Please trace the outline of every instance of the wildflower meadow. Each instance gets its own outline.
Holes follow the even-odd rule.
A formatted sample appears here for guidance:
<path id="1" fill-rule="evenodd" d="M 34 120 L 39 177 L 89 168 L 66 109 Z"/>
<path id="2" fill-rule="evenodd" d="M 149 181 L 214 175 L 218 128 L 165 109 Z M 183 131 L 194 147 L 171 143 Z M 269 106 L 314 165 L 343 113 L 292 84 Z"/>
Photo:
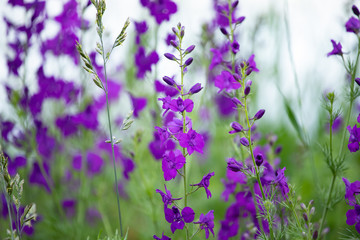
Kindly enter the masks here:
<path id="1" fill-rule="evenodd" d="M 0 3 L 0 67 L 0 239 L 78 239 L 131 240 L 156 239 L 161 240 L 220 239 L 360 239 L 360 10 L 360 1 L 214 0 L 133 0 L 129 1 L 101 0 L 8 0 Z"/>

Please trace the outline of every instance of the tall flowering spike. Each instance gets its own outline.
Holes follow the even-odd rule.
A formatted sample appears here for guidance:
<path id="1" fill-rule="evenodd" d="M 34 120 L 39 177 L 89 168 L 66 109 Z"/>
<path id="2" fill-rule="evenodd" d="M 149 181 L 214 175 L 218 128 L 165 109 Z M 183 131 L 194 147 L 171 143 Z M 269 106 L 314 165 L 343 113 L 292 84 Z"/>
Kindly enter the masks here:
<path id="1" fill-rule="evenodd" d="M 214 210 L 212 210 L 205 214 L 206 215 L 202 214 L 200 216 L 199 221 L 193 223 L 196 224 L 200 224 L 200 228 L 201 230 L 205 230 L 205 235 L 207 240 L 211 231 L 214 237 L 214 230 L 213 232 L 214 224 Z"/>
<path id="2" fill-rule="evenodd" d="M 183 133 L 179 134 L 178 138 L 180 146 L 187 149 L 188 154 L 190 155 L 195 151 L 196 151 L 202 154 L 203 152 L 204 145 L 205 145 L 202 135 L 196 132 L 195 130 L 191 129 L 186 133 Z"/>
<path id="3" fill-rule="evenodd" d="M 215 173 L 213 172 L 211 173 L 209 173 L 204 176 L 200 182 L 201 183 L 196 184 L 192 184 L 191 186 L 195 186 L 202 187 L 205 189 L 207 196 L 208 200 L 212 196 L 210 190 L 208 188 L 210 184 L 210 179 Z"/>

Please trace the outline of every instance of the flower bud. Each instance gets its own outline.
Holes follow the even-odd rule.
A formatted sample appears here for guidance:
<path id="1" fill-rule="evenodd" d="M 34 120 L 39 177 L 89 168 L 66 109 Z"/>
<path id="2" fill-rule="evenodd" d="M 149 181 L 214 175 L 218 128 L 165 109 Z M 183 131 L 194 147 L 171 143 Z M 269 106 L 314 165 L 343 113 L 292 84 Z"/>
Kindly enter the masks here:
<path id="1" fill-rule="evenodd" d="M 194 50 L 195 46 L 196 45 L 192 45 L 190 46 L 185 50 L 184 54 L 188 54 L 192 52 Z"/>
<path id="2" fill-rule="evenodd" d="M 249 146 L 249 142 L 247 138 L 246 137 L 242 137 L 240 140 L 240 142 L 243 146 L 248 147 Z"/>
<path id="3" fill-rule="evenodd" d="M 258 120 L 262 118 L 265 112 L 265 110 L 263 109 L 261 109 L 255 114 L 254 119 L 254 120 Z"/>
<path id="4" fill-rule="evenodd" d="M 189 91 L 190 94 L 194 94 L 200 92 L 203 88 L 200 83 L 197 83 L 191 87 Z"/>
<path id="5" fill-rule="evenodd" d="M 315 211 L 315 207 L 312 207 L 310 210 L 310 215 L 313 215 Z"/>
<path id="6" fill-rule="evenodd" d="M 251 89 L 250 86 L 245 86 L 244 93 L 246 97 L 250 92 Z"/>
<path id="7" fill-rule="evenodd" d="M 235 9 L 238 5 L 239 1 L 237 0 L 236 1 L 232 3 L 232 9 Z"/>
<path id="8" fill-rule="evenodd" d="M 306 208 L 306 207 L 304 203 L 301 203 L 300 206 L 305 212 Z"/>
<path id="9" fill-rule="evenodd" d="M 261 164 L 263 163 L 263 158 L 262 154 L 258 153 L 255 157 L 255 162 L 258 167 L 262 165 Z"/>
<path id="10" fill-rule="evenodd" d="M 360 78 L 355 78 L 355 82 L 360 86 Z"/>
<path id="11" fill-rule="evenodd" d="M 316 240 L 318 237 L 318 231 L 316 230 L 313 234 L 313 236 L 312 236 L 314 240 Z"/>
<path id="12" fill-rule="evenodd" d="M 246 83 L 246 86 L 251 86 L 252 84 L 252 80 L 248 80 Z"/>
<path id="13" fill-rule="evenodd" d="M 243 16 L 239 18 L 234 22 L 237 24 L 241 24 L 245 19 L 245 17 Z"/>
<path id="14" fill-rule="evenodd" d="M 231 126 L 234 130 L 233 130 L 229 132 L 231 134 L 243 131 L 244 130 L 242 126 L 237 122 L 233 122 L 232 121 Z"/>
<path id="15" fill-rule="evenodd" d="M 170 39 L 170 43 L 173 47 L 177 49 L 178 48 L 178 44 L 177 41 L 171 40 Z"/>
<path id="16" fill-rule="evenodd" d="M 231 43 L 231 47 L 233 54 L 235 54 L 240 50 L 240 46 L 238 42 L 234 40 L 232 44 Z"/>
<path id="17" fill-rule="evenodd" d="M 228 36 L 229 35 L 227 30 L 223 27 L 221 27 L 220 30 L 222 33 L 223 34 L 226 36 Z"/>
<path id="18" fill-rule="evenodd" d="M 183 38 L 185 33 L 185 28 L 186 27 L 182 26 L 180 32 L 180 37 Z"/>
<path id="19" fill-rule="evenodd" d="M 232 158 L 231 157 L 227 163 L 228 166 L 226 167 L 230 170 L 234 172 L 238 172 L 242 170 L 243 166 L 242 163 L 237 162 L 235 159 Z"/>
<path id="20" fill-rule="evenodd" d="M 276 147 L 275 152 L 276 155 L 280 154 L 280 153 L 282 150 L 282 146 L 280 145 Z"/>
<path id="21" fill-rule="evenodd" d="M 191 57 L 189 58 L 185 61 L 184 66 L 188 66 L 193 62 L 193 58 Z"/>
<path id="22" fill-rule="evenodd" d="M 308 221 L 308 217 L 306 213 L 303 213 L 303 218 L 307 224 Z"/>
<path id="23" fill-rule="evenodd" d="M 175 35 L 177 35 L 177 29 L 174 27 L 172 27 L 172 30 Z"/>
<path id="24" fill-rule="evenodd" d="M 167 76 L 164 76 L 163 79 L 164 82 L 171 86 L 177 85 L 176 84 L 176 82 L 174 81 L 175 80 Z"/>
<path id="25" fill-rule="evenodd" d="M 247 68 L 245 72 L 245 73 L 248 77 L 252 72 L 252 68 Z"/>
<path id="26" fill-rule="evenodd" d="M 169 53 L 165 53 L 164 56 L 170 60 L 174 60 L 173 61 L 177 60 L 177 59 L 173 54 Z"/>
<path id="27" fill-rule="evenodd" d="M 309 206 L 313 205 L 314 201 L 315 200 L 310 200 L 309 202 Z"/>
<path id="28" fill-rule="evenodd" d="M 236 105 L 240 105 L 244 107 L 243 103 L 237 98 L 235 97 L 231 99 L 234 104 Z"/>
<path id="29" fill-rule="evenodd" d="M 352 9 L 353 13 L 357 16 L 359 17 L 360 13 L 358 8 L 354 5 L 353 4 Z"/>

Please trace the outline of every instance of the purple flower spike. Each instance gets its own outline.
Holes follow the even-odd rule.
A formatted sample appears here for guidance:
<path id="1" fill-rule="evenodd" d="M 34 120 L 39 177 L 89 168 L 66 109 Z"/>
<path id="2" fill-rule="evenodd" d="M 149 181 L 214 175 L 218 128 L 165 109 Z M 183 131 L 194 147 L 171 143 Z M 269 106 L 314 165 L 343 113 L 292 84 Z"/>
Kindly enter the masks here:
<path id="1" fill-rule="evenodd" d="M 164 76 L 163 79 L 164 82 L 171 86 L 177 85 L 176 84 L 176 83 L 174 79 L 167 76 Z"/>
<path id="2" fill-rule="evenodd" d="M 203 149 L 205 144 L 203 139 L 202 135 L 191 129 L 187 132 L 189 133 L 180 133 L 178 137 L 179 143 L 181 147 L 186 148 L 187 148 L 188 154 L 190 155 L 195 151 L 199 152 L 199 153 L 203 154 Z"/>
<path id="3" fill-rule="evenodd" d="M 346 27 L 346 31 L 348 32 L 352 32 L 356 34 L 358 34 L 360 29 L 360 23 L 359 19 L 355 18 L 356 17 L 351 17 L 347 22 L 345 26 Z"/>
<path id="4" fill-rule="evenodd" d="M 238 172 L 242 170 L 243 168 L 243 164 L 240 162 L 239 162 L 232 158 L 229 158 L 227 164 L 228 165 L 227 168 L 232 171 L 234 172 Z"/>
<path id="5" fill-rule="evenodd" d="M 333 40 L 331 40 L 333 46 L 333 50 L 327 54 L 328 57 L 332 55 L 343 55 L 342 48 L 342 46 L 340 42 L 338 43 L 337 43 Z"/>
<path id="6" fill-rule="evenodd" d="M 360 234 L 360 205 L 355 205 L 353 209 L 348 210 L 346 214 L 347 219 L 346 222 L 348 225 L 352 225 L 356 224 L 355 227 L 356 231 Z"/>
<path id="7" fill-rule="evenodd" d="M 241 132 L 245 129 L 237 122 L 233 122 L 232 121 L 231 126 L 233 129 L 234 130 L 229 131 L 229 135 L 230 134 L 236 133 Z"/>
<path id="8" fill-rule="evenodd" d="M 167 59 L 175 61 L 178 59 L 172 54 L 170 53 L 165 53 L 164 55 Z"/>
<path id="9" fill-rule="evenodd" d="M 255 156 L 255 160 L 256 164 L 258 167 L 262 165 L 261 164 L 263 163 L 263 155 L 260 153 L 259 153 Z"/>
<path id="10" fill-rule="evenodd" d="M 256 120 L 258 120 L 262 118 L 265 112 L 265 110 L 264 109 L 260 109 L 255 115 L 253 119 Z"/>
<path id="11" fill-rule="evenodd" d="M 358 8 L 354 5 L 353 4 L 352 9 L 353 13 L 357 16 L 359 17 L 360 13 Z"/>
<path id="12" fill-rule="evenodd" d="M 193 45 L 189 46 L 185 51 L 184 54 L 188 54 L 192 52 L 195 48 L 195 45 Z"/>
<path id="13" fill-rule="evenodd" d="M 162 237 L 160 238 L 155 235 L 153 237 L 154 239 L 159 240 L 171 240 L 171 238 L 166 236 L 166 234 L 165 236 L 163 232 L 162 235 Z"/>
<path id="14" fill-rule="evenodd" d="M 200 92 L 203 88 L 200 83 L 197 83 L 191 87 L 189 91 L 189 94 L 194 94 Z"/>
<path id="15" fill-rule="evenodd" d="M 242 137 L 240 140 L 240 142 L 243 146 L 248 147 L 249 146 L 249 142 L 247 138 L 246 137 Z"/>
<path id="16" fill-rule="evenodd" d="M 209 236 L 209 231 L 214 235 L 214 230 L 213 232 L 214 224 L 214 210 L 210 210 L 206 215 L 202 214 L 200 215 L 199 220 L 198 222 L 194 222 L 194 224 L 200 224 L 200 229 L 202 230 L 204 229 L 205 231 L 205 235 L 207 240 Z"/>

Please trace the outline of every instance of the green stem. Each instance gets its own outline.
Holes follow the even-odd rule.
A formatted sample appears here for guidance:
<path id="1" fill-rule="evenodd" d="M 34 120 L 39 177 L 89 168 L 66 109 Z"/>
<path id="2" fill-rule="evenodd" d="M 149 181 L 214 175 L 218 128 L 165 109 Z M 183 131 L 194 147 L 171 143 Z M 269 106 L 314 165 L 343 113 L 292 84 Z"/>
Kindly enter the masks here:
<path id="1" fill-rule="evenodd" d="M 329 205 L 331 198 L 332 192 L 333 190 L 336 177 L 336 174 L 334 174 L 332 180 L 328 194 L 326 204 L 324 209 L 323 212 L 319 229 L 318 234 L 319 232 L 320 239 L 321 237 L 322 228 L 323 228 L 327 213 L 328 209 L 329 209 Z"/>
<path id="2" fill-rule="evenodd" d="M 106 97 L 107 113 L 108 123 L 110 136 L 112 155 L 114 173 L 114 177 L 116 189 L 117 203 L 118 211 L 118 215 L 120 226 L 120 236 L 123 237 L 122 221 L 121 216 L 120 203 L 119 198 L 119 194 L 117 176 L 115 160 L 114 147 L 114 141 L 112 133 L 111 123 L 110 114 L 110 109 L 108 95 L 108 86 L 107 75 L 106 64 L 105 53 L 102 54 L 103 60 L 104 74 L 106 87 L 105 92 Z M 102 36 L 100 36 L 101 46 L 104 51 L 104 46 L 102 38 Z"/>
<path id="3" fill-rule="evenodd" d="M 6 190 L 6 186 L 4 181 L 2 181 L 3 183 L 4 188 L 4 192 L 6 200 L 8 211 L 10 225 L 11 237 L 12 240 L 16 240 L 15 239 L 12 228 L 12 218 L 11 214 L 12 212 L 10 208 L 10 203 L 11 205 L 10 200 L 11 202 L 10 196 L 8 199 L 8 195 Z M 4 171 L 4 169 L 1 170 Z"/>
<path id="4" fill-rule="evenodd" d="M 252 125 L 250 123 L 247 107 L 247 97 L 245 97 L 244 100 L 244 107 L 246 120 L 248 128 L 248 132 L 249 148 L 251 156 L 256 174 L 256 178 L 258 182 L 262 196 L 262 199 L 264 203 L 266 200 L 266 196 L 265 196 L 262 184 L 260 180 L 260 176 L 259 172 L 255 159 L 252 146 L 251 133 L 251 129 Z M 273 236 L 273 232 L 271 219 L 270 218 L 268 209 L 266 209 L 267 213 L 267 218 L 269 225 L 270 234 L 270 238 L 274 237 Z M 245 77 L 243 80 L 243 86 L 245 86 Z M 245 76 L 245 74 L 241 74 L 244 76 Z M 256 201 L 255 204 L 257 204 Z"/>

